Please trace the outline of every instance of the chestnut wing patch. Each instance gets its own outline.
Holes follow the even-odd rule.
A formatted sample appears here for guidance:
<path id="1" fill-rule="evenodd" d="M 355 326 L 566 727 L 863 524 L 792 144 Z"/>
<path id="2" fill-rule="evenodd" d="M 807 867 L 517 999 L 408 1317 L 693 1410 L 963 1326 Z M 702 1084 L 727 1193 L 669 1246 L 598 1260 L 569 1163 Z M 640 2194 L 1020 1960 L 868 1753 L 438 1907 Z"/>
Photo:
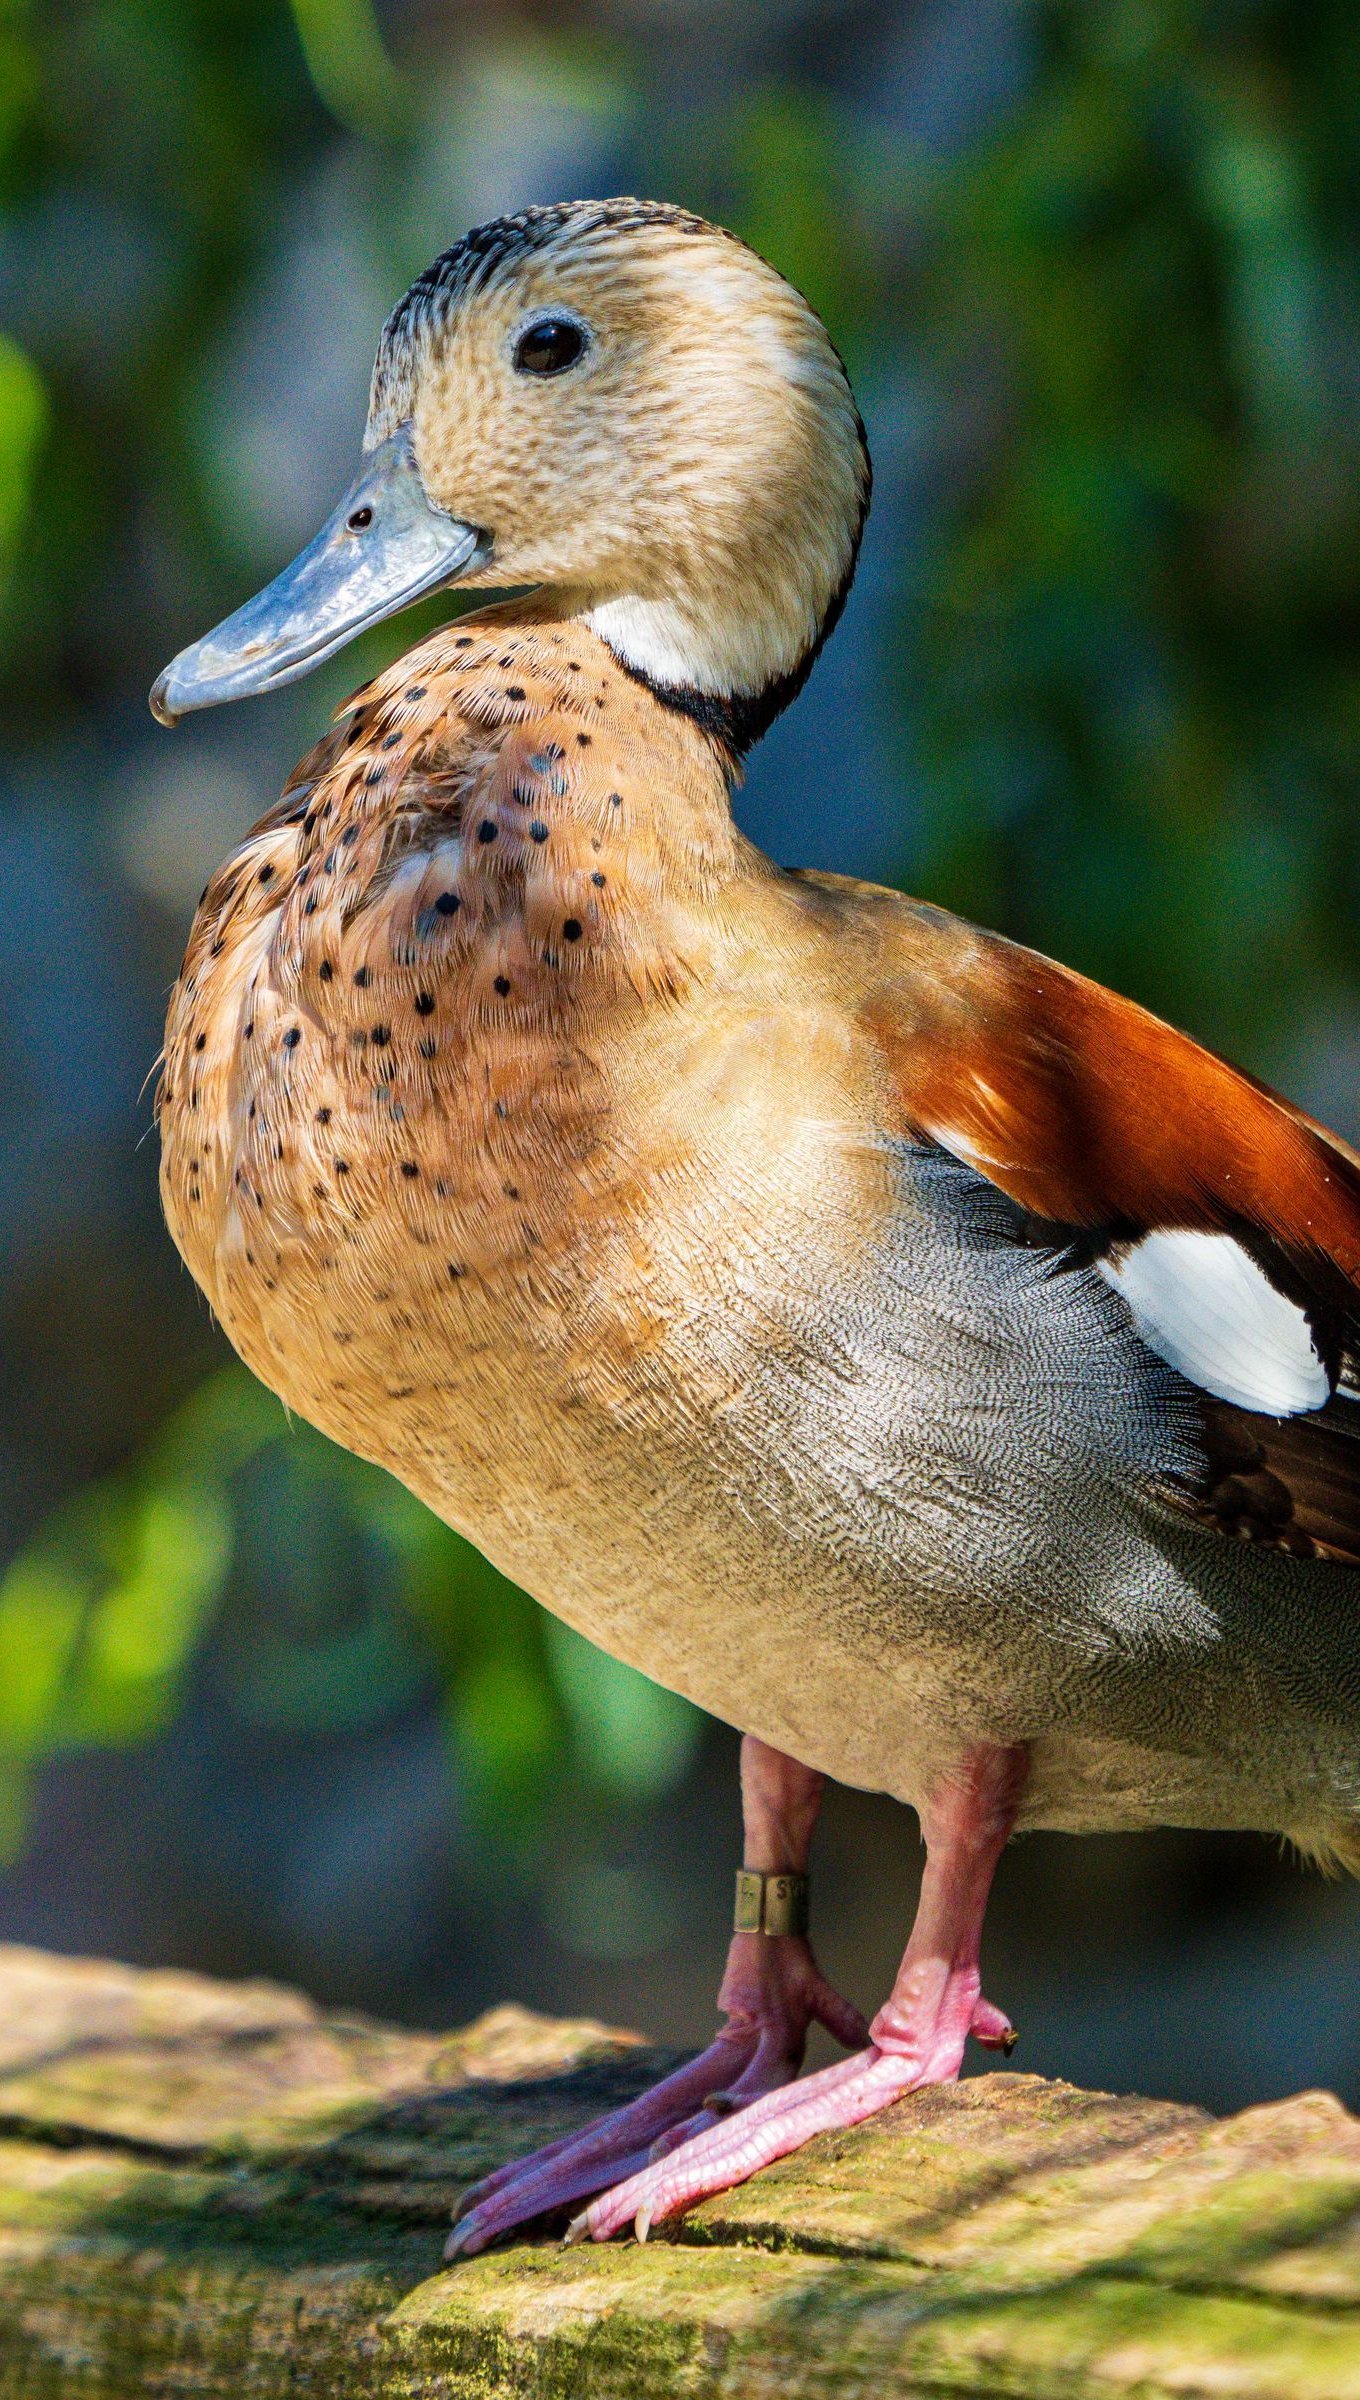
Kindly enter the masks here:
<path id="1" fill-rule="evenodd" d="M 1347 1396 L 1360 1382 L 1360 1158 L 1276 1095 L 1135 1005 L 1034 954 L 926 909 L 903 909 L 903 974 L 877 988 L 863 1011 L 891 1081 L 895 1124 L 948 1150 L 1026 1210 L 1034 1238 L 1097 1270 L 1124 1302 L 1143 1341 L 1200 1394 L 1206 1460 L 1202 1479 L 1171 1497 L 1227 1537 L 1360 1564 L 1360 1399 Z"/>

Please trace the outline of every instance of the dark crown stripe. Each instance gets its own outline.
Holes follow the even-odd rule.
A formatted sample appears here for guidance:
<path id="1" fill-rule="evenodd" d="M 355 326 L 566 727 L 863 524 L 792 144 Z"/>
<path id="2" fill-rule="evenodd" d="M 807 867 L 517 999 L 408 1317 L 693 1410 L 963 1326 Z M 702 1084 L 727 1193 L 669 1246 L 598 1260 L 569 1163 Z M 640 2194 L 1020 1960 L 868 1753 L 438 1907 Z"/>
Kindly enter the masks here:
<path id="1" fill-rule="evenodd" d="M 571 202 L 531 207 L 475 228 L 438 257 L 414 282 L 389 316 L 381 337 L 380 364 L 388 364 L 428 326 L 446 317 L 462 300 L 485 288 L 503 266 L 547 248 L 564 235 L 606 234 L 656 226 L 683 233 L 739 242 L 739 238 L 674 205 L 625 197 L 594 202 Z"/>

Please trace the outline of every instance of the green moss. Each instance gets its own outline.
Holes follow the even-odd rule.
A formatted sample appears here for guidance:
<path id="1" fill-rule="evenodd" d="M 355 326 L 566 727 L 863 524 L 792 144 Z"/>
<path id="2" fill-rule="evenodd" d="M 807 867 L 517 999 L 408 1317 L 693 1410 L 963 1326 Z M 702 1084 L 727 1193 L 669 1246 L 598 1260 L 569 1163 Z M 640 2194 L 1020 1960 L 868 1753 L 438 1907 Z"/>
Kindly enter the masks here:
<path id="1" fill-rule="evenodd" d="M 502 2011 L 449 2042 L 321 2016 L 296 1996 L 44 1961 L 0 1949 L 0 2027 L 17 2027 L 0 2095 L 0 2400 L 440 2400 L 989 2400 L 1188 2400 L 1360 2400 L 1360 2126 L 1323 2094 L 1216 2124 L 1199 2112 L 1002 2074 L 912 2097 L 878 2121 L 819 2143 L 639 2247 L 526 2243 L 438 2272 L 448 2202 L 467 2179 L 632 2095 L 665 2062 L 602 2035 Z"/>

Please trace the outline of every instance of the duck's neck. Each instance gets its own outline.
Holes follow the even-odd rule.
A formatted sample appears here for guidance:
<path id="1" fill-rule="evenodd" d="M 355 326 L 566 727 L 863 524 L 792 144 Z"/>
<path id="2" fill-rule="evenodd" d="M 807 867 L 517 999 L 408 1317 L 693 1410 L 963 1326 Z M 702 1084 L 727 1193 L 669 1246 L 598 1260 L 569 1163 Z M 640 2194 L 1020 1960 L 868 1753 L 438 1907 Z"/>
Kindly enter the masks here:
<path id="1" fill-rule="evenodd" d="M 803 495 L 801 510 L 775 527 L 751 525 L 724 550 L 692 551 L 662 574 L 638 578 L 640 589 L 581 589 L 560 595 L 564 612 L 581 619 L 605 642 L 627 672 L 668 706 L 694 719 L 739 760 L 801 689 L 822 647 L 840 618 L 855 572 L 870 495 L 869 463 L 860 428 L 853 459 L 841 477 Z"/>
<path id="2" fill-rule="evenodd" d="M 839 618 L 853 573 L 853 558 L 841 584 L 830 596 L 819 619 L 775 627 L 764 620 L 734 618 L 727 625 L 700 622 L 674 602 L 629 597 L 600 603 L 579 612 L 627 670 L 665 705 L 690 716 L 740 760 L 802 688 L 820 650 Z"/>

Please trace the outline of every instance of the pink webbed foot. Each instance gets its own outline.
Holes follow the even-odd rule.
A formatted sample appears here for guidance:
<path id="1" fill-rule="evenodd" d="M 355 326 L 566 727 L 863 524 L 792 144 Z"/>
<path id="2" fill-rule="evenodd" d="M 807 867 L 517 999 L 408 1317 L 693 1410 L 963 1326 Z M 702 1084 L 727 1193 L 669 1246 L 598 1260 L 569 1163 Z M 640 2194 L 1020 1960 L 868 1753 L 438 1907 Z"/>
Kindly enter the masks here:
<path id="1" fill-rule="evenodd" d="M 734 1935 L 720 2000 L 731 2021 L 710 2047 L 633 2103 L 487 2177 L 465 2195 L 444 2255 L 450 2260 L 475 2254 L 518 2225 L 566 2210 L 582 2198 L 643 2173 L 654 2160 L 724 2121 L 728 2113 L 787 2083 L 801 2065 L 808 2025 L 817 2020 L 850 2046 L 865 2041 L 864 2018 L 825 1983 L 806 1942 L 796 1936 Z"/>
<path id="2" fill-rule="evenodd" d="M 869 2048 L 798 2083 L 768 2093 L 625 2178 L 572 2221 L 567 2240 L 606 2240 L 630 2224 L 643 2241 L 650 2227 L 746 2179 L 823 2132 L 849 2129 L 914 2090 L 957 2078 L 969 2032 L 988 2046 L 1010 2049 L 1016 2037 L 1003 2013 L 978 1994 L 975 1974 L 966 1970 L 920 1981 L 927 1987 L 906 1995 L 900 1986 L 874 2022 Z M 904 2003 L 918 2002 L 912 2016 Z"/>
<path id="3" fill-rule="evenodd" d="M 750 2177 L 822 2132 L 849 2129 L 911 2091 L 956 2078 L 970 2032 L 987 2046 L 1009 2050 L 1016 2038 L 1007 2018 L 980 1994 L 980 1933 L 995 1865 L 1014 1822 L 1028 1761 L 1023 1749 L 979 1744 L 922 1814 L 928 1854 L 916 1920 L 892 1993 L 872 2023 L 867 2050 L 800 2083 L 753 2099 L 740 2113 L 696 2134 L 598 2197 L 569 2227 L 568 2240 L 607 2239 L 631 2223 L 641 2240 L 655 2224 Z"/>

